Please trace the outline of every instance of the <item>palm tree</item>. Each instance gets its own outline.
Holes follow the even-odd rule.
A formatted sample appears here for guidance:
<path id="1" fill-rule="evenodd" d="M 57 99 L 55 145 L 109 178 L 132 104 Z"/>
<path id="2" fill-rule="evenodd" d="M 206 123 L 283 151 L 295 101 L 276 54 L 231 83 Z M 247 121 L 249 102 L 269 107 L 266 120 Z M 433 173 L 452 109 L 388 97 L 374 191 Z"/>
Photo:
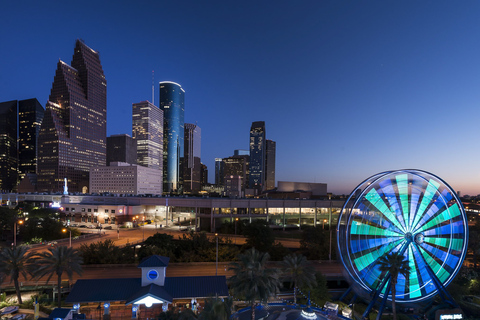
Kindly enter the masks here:
<path id="1" fill-rule="evenodd" d="M 283 261 L 284 271 L 285 276 L 291 281 L 291 288 L 293 285 L 294 291 L 294 303 L 296 306 L 297 300 L 297 291 L 299 287 L 306 287 L 311 288 L 315 286 L 316 284 L 315 270 L 308 264 L 306 257 L 300 254 L 290 254 L 285 256 Z"/>
<path id="2" fill-rule="evenodd" d="M 281 284 L 279 277 L 279 272 L 275 269 L 267 269 L 266 264 L 269 259 L 269 254 L 260 252 L 253 248 L 238 256 L 238 261 L 230 264 L 229 269 L 235 273 L 232 277 L 229 278 L 229 282 L 234 296 L 241 297 L 251 304 L 251 316 L 252 320 L 255 320 L 255 306 L 257 299 L 261 302 L 266 302 L 270 296 L 272 296 L 276 294 Z"/>
<path id="3" fill-rule="evenodd" d="M 398 252 L 391 253 L 381 256 L 377 263 L 379 265 L 379 269 L 382 273 L 385 272 L 390 274 L 392 300 L 393 319 L 396 320 L 396 305 L 395 301 L 396 291 L 396 287 L 398 275 L 402 274 L 405 278 L 410 271 L 409 261 L 405 259 L 404 255 L 402 255 Z"/>
<path id="4" fill-rule="evenodd" d="M 233 303 L 232 297 L 229 298 L 221 299 L 217 298 L 209 298 L 205 300 L 205 305 L 202 311 L 197 318 L 200 320 L 226 320 L 230 319 L 231 315 L 231 310 Z"/>
<path id="5" fill-rule="evenodd" d="M 47 252 L 43 252 L 38 255 L 35 260 L 36 269 L 34 273 L 35 277 L 39 278 L 44 276 L 48 276 L 47 283 L 55 273 L 57 276 L 58 300 L 58 307 L 61 307 L 61 279 L 64 272 L 66 272 L 71 281 L 74 272 L 80 275 L 83 273 L 81 266 L 82 260 L 76 249 L 68 248 L 65 246 L 61 246 L 54 248 L 49 248 Z"/>
<path id="6" fill-rule="evenodd" d="M 13 247 L 9 247 L 3 248 L 0 252 L 0 273 L 10 277 L 10 278 L 14 283 L 18 301 L 19 304 L 22 304 L 22 301 L 19 284 L 19 276 L 22 275 L 25 279 L 27 276 L 30 264 L 30 259 L 29 261 L 31 255 L 27 253 L 27 248 L 20 246 L 21 247 L 15 246 Z"/>

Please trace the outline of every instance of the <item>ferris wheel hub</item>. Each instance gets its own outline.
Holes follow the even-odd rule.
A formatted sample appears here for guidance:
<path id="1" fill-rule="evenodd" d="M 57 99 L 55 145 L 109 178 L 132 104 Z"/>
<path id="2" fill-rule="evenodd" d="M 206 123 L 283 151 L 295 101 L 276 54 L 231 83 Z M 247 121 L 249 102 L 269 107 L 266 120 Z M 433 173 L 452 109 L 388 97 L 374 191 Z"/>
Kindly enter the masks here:
<path id="1" fill-rule="evenodd" d="M 424 238 L 425 238 L 424 234 L 420 233 L 417 233 L 415 236 L 415 243 L 420 244 L 422 244 L 424 242 Z"/>

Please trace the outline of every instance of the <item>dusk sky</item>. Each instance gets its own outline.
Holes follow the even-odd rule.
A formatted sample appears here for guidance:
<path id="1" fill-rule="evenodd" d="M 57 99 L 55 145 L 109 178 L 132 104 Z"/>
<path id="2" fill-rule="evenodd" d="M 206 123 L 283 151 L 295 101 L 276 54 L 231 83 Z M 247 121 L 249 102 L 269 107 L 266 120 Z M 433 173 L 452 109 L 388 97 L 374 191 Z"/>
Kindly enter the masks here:
<path id="1" fill-rule="evenodd" d="M 234 149 L 248 149 L 250 124 L 254 121 L 266 121 L 266 137 L 277 142 L 276 181 L 326 182 L 330 193 L 347 194 L 367 177 L 382 171 L 408 168 L 426 170 L 442 178 L 456 190 L 472 195 L 480 194 L 480 124 L 480 1 L 205 1 L 38 1 L 1 1 L 0 6 L 0 101 L 37 98 L 45 108 L 59 58 L 70 64 L 76 39 L 83 39 L 87 45 L 99 52 L 107 83 L 107 134 L 131 133 L 132 103 L 152 99 L 152 70 L 155 71 L 155 104 L 159 97 L 158 82 L 167 80 L 179 83 L 185 90 L 185 121 L 198 124 L 202 130 L 202 160 L 209 168 L 209 182 L 214 182 L 214 158 L 232 156 Z"/>

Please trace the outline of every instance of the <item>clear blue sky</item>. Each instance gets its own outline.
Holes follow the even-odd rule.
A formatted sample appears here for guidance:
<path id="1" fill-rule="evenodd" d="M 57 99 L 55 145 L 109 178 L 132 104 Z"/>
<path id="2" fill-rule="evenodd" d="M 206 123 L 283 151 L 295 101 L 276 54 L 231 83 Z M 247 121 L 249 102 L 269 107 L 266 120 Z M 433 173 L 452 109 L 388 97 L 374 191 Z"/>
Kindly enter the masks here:
<path id="1" fill-rule="evenodd" d="M 265 120 L 268 138 L 277 141 L 277 180 L 326 182 L 330 192 L 347 194 L 359 183 L 375 173 L 391 169 L 414 168 L 429 171 L 441 177 L 455 189 L 471 195 L 480 193 L 479 139 L 480 135 L 480 1 L 166 1 L 1 1 L 0 6 L 0 101 L 36 97 L 45 107 L 58 59 L 71 63 L 75 41 L 79 37 L 99 53 L 107 80 L 107 134 L 131 133 L 131 104 L 151 98 L 152 70 L 155 70 L 155 101 L 158 101 L 158 81 L 168 80 L 180 83 L 185 90 L 185 122 L 197 123 L 202 129 L 202 161 L 209 166 L 209 182 L 214 180 L 214 158 L 231 156 L 234 149 L 248 149 L 250 122 Z"/>

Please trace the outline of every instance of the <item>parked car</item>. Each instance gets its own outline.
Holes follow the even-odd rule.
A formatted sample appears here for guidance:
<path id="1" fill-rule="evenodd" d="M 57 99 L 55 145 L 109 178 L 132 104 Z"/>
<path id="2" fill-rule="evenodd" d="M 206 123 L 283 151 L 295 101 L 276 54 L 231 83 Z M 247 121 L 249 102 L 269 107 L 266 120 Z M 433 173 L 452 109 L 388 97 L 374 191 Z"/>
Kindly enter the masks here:
<path id="1" fill-rule="evenodd" d="M 79 228 L 87 228 L 87 226 L 85 225 L 80 225 Z"/>
<path id="2" fill-rule="evenodd" d="M 105 226 L 104 229 L 108 230 L 112 230 L 114 228 L 111 226 Z"/>
<path id="3" fill-rule="evenodd" d="M 97 227 L 94 225 L 88 225 L 87 228 L 91 229 L 95 229 Z"/>

